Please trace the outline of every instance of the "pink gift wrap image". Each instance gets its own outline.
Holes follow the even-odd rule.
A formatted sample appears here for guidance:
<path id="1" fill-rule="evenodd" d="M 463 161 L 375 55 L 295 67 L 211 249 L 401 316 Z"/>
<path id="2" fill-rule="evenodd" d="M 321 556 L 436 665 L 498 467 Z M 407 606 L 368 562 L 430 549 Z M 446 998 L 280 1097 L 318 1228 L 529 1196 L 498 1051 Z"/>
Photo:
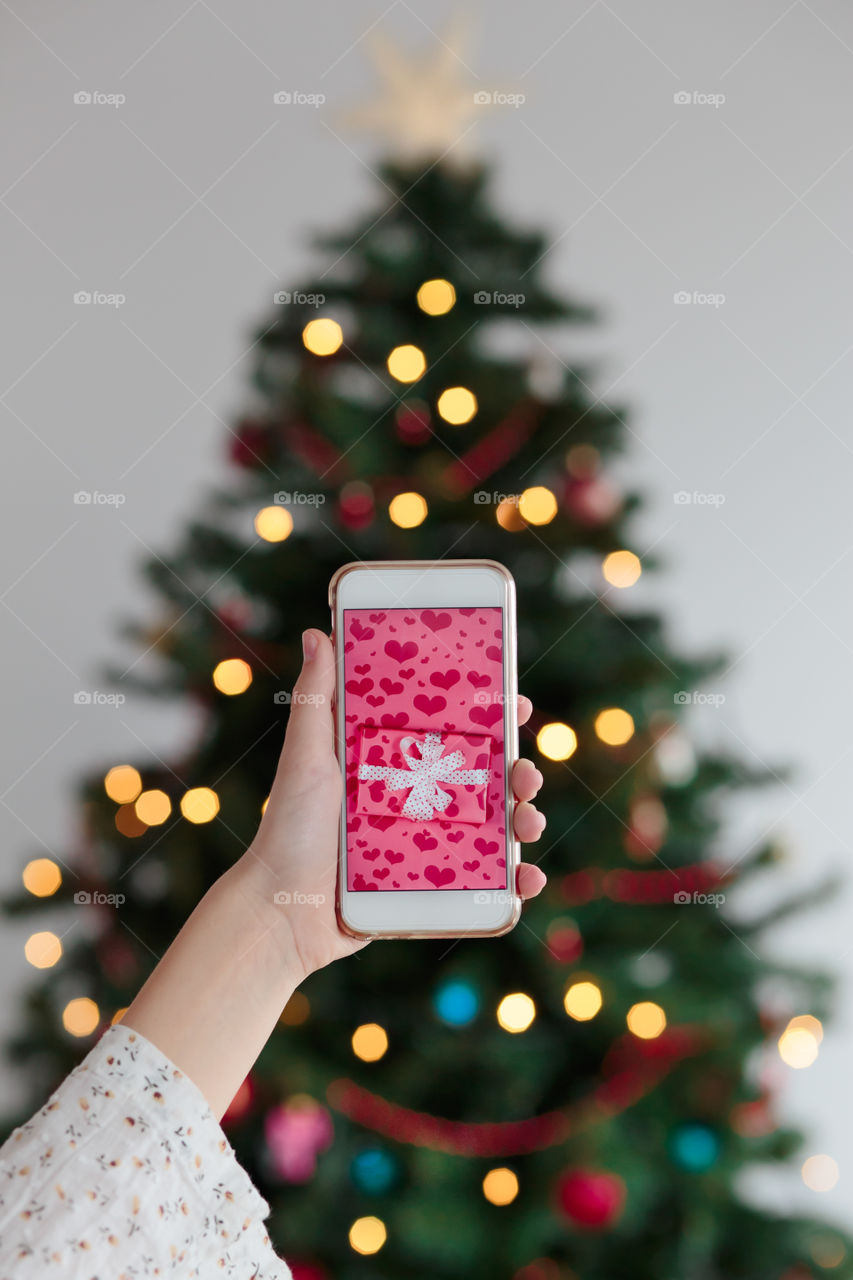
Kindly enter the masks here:
<path id="1" fill-rule="evenodd" d="M 506 833 L 504 807 L 504 743 L 502 610 L 492 607 L 348 609 L 344 611 L 344 698 L 346 733 L 347 881 L 350 891 L 475 890 L 506 888 Z"/>

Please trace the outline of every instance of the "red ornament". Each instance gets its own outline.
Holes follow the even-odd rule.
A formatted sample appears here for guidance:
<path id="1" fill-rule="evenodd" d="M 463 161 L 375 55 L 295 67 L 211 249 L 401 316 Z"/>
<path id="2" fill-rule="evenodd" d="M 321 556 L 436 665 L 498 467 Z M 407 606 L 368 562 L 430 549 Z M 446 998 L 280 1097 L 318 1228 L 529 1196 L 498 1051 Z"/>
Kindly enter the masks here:
<path id="1" fill-rule="evenodd" d="M 411 402 L 400 406 L 395 416 L 395 424 L 398 436 L 404 443 L 415 446 L 425 443 L 432 434 L 430 422 L 430 414 L 427 405 L 419 402 Z"/>
<path id="2" fill-rule="evenodd" d="M 270 437 L 269 428 L 264 424 L 254 420 L 246 419 L 239 423 L 228 439 L 228 451 L 230 460 L 240 467 L 249 468 L 260 465 L 268 459 L 270 452 Z"/>
<path id="3" fill-rule="evenodd" d="M 614 1224 L 624 1208 L 626 1189 L 623 1179 L 616 1174 L 582 1169 L 566 1171 L 558 1180 L 556 1189 L 559 1208 L 574 1225 L 591 1230 L 604 1229 Z"/>
<path id="4" fill-rule="evenodd" d="M 618 491 L 607 481 L 598 475 L 592 478 L 574 479 L 570 478 L 566 484 L 565 499 L 567 509 L 577 522 L 586 525 L 595 526 L 607 523 L 617 515 L 622 505 L 622 498 Z"/>
<path id="5" fill-rule="evenodd" d="M 292 1277 L 292 1280 L 328 1280 L 328 1274 L 326 1270 L 320 1266 L 313 1263 L 290 1260 L 289 1264 Z"/>
<path id="6" fill-rule="evenodd" d="M 568 917 L 555 919 L 548 927 L 546 934 L 546 944 L 551 957 L 558 962 L 566 964 L 576 964 L 583 952 L 583 940 L 575 922 Z"/>
<path id="7" fill-rule="evenodd" d="M 353 530 L 362 528 L 370 524 L 374 517 L 375 509 L 373 491 L 369 485 L 360 481 L 350 481 L 341 488 L 338 505 L 338 513 L 342 524 Z"/>
<path id="8" fill-rule="evenodd" d="M 256 1091 L 253 1077 L 249 1074 L 244 1080 L 222 1117 L 222 1125 L 226 1126 L 233 1123 L 238 1123 L 248 1115 L 252 1108 Z"/>

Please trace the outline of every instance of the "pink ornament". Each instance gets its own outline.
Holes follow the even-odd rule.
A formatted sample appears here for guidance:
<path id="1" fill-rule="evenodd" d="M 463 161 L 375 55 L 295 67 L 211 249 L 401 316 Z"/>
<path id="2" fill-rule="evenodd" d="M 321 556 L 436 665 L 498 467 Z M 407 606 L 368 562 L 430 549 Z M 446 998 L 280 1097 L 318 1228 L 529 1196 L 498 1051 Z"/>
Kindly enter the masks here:
<path id="1" fill-rule="evenodd" d="M 315 1173 L 318 1154 L 329 1147 L 333 1138 L 333 1127 L 331 1117 L 327 1109 L 307 1095 L 297 1095 L 267 1113 L 265 1120 L 265 1137 L 275 1171 L 285 1181 L 293 1183 L 306 1183 Z"/>

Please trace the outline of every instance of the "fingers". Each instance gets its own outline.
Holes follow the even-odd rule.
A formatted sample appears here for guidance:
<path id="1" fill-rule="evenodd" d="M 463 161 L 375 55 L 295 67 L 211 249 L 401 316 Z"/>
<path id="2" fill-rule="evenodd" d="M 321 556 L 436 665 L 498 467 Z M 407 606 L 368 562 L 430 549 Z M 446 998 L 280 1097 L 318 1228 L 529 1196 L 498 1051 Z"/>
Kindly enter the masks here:
<path id="1" fill-rule="evenodd" d="M 331 639 L 318 629 L 309 629 L 303 635 L 303 665 L 292 692 L 291 706 L 285 741 L 285 752 L 293 759 L 317 761 L 334 755 L 335 740 L 332 704 L 335 685 L 335 657 Z"/>
<path id="2" fill-rule="evenodd" d="M 521 759 L 514 765 L 512 773 L 512 787 L 517 799 L 521 801 L 530 801 L 536 796 L 543 783 L 543 777 L 541 773 L 529 759 Z"/>
<path id="3" fill-rule="evenodd" d="M 514 814 L 514 828 L 516 836 L 520 841 L 527 843 L 537 841 L 545 828 L 546 822 L 545 816 L 530 803 L 522 802 L 517 805 Z"/>
<path id="4" fill-rule="evenodd" d="M 526 724 L 532 713 L 533 705 L 530 699 L 522 695 L 517 695 L 517 719 L 519 726 Z"/>
<path id="5" fill-rule="evenodd" d="M 518 866 L 517 885 L 519 894 L 525 901 L 538 895 L 547 883 L 547 878 L 538 866 L 527 863 L 523 863 Z"/>

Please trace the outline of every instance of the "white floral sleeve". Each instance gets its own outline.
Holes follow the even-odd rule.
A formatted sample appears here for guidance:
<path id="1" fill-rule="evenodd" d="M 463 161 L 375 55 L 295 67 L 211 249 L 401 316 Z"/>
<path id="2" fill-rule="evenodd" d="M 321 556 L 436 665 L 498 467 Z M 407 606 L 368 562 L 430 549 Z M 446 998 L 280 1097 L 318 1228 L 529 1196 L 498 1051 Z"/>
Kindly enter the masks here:
<path id="1" fill-rule="evenodd" d="M 143 1277 L 231 1277 L 235 1280 L 290 1280 L 290 1270 L 274 1253 L 263 1224 L 270 1208 L 246 1174 L 198 1087 L 141 1034 L 119 1024 L 110 1028 L 40 1110 L 0 1147 L 0 1280 L 136 1280 Z"/>

